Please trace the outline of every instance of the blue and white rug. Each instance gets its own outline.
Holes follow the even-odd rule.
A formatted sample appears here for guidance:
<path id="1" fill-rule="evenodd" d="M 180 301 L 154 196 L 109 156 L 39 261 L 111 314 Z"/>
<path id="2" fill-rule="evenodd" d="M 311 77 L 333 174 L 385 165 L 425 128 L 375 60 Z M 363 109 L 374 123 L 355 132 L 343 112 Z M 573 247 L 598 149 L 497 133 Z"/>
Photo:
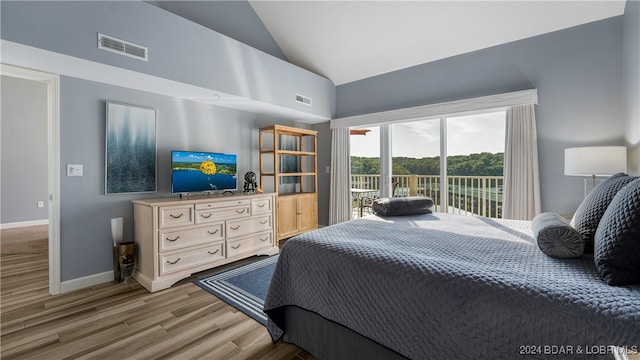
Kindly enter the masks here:
<path id="1" fill-rule="evenodd" d="M 278 258 L 277 254 L 236 268 L 195 280 L 194 283 L 214 295 L 251 317 L 262 324 L 266 326 L 267 318 L 263 311 L 264 301 Z"/>

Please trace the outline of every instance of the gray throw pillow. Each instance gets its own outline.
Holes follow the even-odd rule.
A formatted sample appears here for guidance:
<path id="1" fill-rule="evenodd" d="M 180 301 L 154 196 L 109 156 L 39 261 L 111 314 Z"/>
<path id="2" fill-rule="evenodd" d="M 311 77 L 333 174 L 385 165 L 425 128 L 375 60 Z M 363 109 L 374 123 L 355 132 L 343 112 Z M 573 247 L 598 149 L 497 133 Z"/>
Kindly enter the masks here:
<path id="1" fill-rule="evenodd" d="M 636 179 L 618 192 L 604 214 L 595 234 L 595 248 L 594 257 L 596 268 L 603 279 L 610 285 L 621 286 L 635 284 L 640 284 L 640 179 Z"/>
<path id="2" fill-rule="evenodd" d="M 622 173 L 618 173 L 605 180 L 594 188 L 585 198 L 579 206 L 574 215 L 570 223 L 581 235 L 585 242 L 585 253 L 593 253 L 593 244 L 594 236 L 600 221 L 611 201 L 619 190 L 636 178 L 634 178 Z"/>
<path id="3" fill-rule="evenodd" d="M 538 215 L 532 221 L 532 228 L 533 234 L 541 251 L 548 256 L 559 258 L 573 258 L 581 256 L 584 250 L 584 242 L 581 235 L 563 218 L 558 214 L 551 212 L 546 212 Z"/>
<path id="4" fill-rule="evenodd" d="M 424 214 L 432 212 L 431 208 L 433 205 L 433 200 L 428 197 L 399 197 L 395 198 L 381 198 L 374 201 L 372 207 L 374 213 L 384 216 L 398 216 L 403 215 Z"/>

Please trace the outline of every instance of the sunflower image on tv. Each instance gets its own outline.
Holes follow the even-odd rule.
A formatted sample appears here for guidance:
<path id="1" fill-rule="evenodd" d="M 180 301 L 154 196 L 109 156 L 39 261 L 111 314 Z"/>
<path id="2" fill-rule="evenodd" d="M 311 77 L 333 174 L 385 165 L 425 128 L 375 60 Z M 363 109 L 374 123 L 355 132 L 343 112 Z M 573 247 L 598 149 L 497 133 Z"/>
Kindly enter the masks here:
<path id="1" fill-rule="evenodd" d="M 207 175 L 213 175 L 216 173 L 217 169 L 215 163 L 210 160 L 206 160 L 202 162 L 201 162 L 199 166 L 199 170 L 203 173 Z"/>
<path id="2" fill-rule="evenodd" d="M 237 158 L 235 154 L 214 153 L 210 152 L 178 151 L 173 150 L 171 159 L 172 179 L 172 193 L 189 193 L 233 190 L 237 189 Z"/>

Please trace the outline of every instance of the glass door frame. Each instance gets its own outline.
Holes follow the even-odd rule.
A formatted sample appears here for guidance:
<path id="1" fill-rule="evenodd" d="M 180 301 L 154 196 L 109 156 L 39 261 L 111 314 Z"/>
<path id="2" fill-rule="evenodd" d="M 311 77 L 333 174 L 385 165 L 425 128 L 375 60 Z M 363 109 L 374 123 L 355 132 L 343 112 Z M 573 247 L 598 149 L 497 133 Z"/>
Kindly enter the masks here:
<path id="1" fill-rule="evenodd" d="M 423 120 L 425 121 L 438 119 L 440 123 L 440 170 L 439 179 L 441 188 L 448 186 L 447 177 L 447 158 L 448 154 L 447 149 L 447 124 L 447 120 L 451 118 L 504 111 L 506 111 L 505 106 L 485 109 L 435 116 L 401 120 L 370 125 L 375 126 L 379 126 L 380 130 L 380 197 L 391 197 L 392 185 L 392 171 L 393 167 L 392 160 L 392 125 L 394 124 L 419 121 Z M 444 213 L 448 211 L 448 191 L 440 191 L 440 209 L 445 209 Z"/>

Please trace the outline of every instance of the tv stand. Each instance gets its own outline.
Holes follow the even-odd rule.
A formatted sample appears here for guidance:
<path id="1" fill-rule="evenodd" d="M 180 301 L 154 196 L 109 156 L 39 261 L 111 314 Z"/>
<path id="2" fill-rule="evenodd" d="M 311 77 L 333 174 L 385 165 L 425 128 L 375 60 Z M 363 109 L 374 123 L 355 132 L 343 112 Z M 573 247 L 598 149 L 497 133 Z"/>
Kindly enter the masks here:
<path id="1" fill-rule="evenodd" d="M 228 193 L 232 195 L 236 195 L 235 194 L 233 191 L 227 190 L 225 191 L 221 194 L 226 195 Z"/>
<path id="2" fill-rule="evenodd" d="M 137 247 L 136 266 L 133 277 L 149 291 L 153 292 L 167 288 L 194 273 L 257 255 L 272 255 L 278 253 L 274 232 L 276 220 L 274 192 L 261 194 L 208 197 L 188 199 L 165 198 L 157 199 L 134 200 L 134 239 Z"/>

